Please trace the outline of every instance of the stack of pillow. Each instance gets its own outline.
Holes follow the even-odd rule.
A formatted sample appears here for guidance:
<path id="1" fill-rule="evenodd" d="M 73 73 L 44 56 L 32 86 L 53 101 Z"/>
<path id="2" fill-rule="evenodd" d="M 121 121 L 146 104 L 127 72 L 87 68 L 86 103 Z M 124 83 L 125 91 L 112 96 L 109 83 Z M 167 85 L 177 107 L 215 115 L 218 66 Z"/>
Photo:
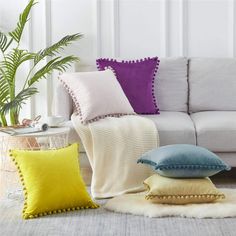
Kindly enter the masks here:
<path id="1" fill-rule="evenodd" d="M 222 199 L 225 197 L 223 193 L 214 186 L 209 177 L 214 175 L 224 170 L 230 170 L 230 167 L 226 164 L 215 154 L 204 148 L 192 145 L 182 144 L 177 144 L 175 145 L 167 145 L 150 151 L 144 154 L 138 161 L 138 163 L 149 165 L 155 170 L 156 174 L 153 175 L 145 180 L 144 183 L 148 190 L 145 198 L 150 201 L 156 203 L 177 204 L 200 203 L 213 202 L 217 200 Z"/>

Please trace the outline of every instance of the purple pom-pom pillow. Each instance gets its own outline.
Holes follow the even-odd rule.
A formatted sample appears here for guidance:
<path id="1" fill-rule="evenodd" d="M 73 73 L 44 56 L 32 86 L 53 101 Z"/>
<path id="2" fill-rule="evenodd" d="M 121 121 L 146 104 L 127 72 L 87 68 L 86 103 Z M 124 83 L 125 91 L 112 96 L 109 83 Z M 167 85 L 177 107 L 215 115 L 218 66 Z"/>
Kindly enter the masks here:
<path id="1" fill-rule="evenodd" d="M 105 70 L 105 68 L 110 67 L 113 69 L 120 84 L 124 92 L 133 108 L 136 113 L 141 114 L 159 114 L 159 110 L 156 99 L 154 93 L 154 82 L 155 76 L 157 72 L 159 64 L 159 60 L 158 57 L 148 58 L 132 61 L 119 61 L 112 59 L 96 59 L 98 70 Z"/>

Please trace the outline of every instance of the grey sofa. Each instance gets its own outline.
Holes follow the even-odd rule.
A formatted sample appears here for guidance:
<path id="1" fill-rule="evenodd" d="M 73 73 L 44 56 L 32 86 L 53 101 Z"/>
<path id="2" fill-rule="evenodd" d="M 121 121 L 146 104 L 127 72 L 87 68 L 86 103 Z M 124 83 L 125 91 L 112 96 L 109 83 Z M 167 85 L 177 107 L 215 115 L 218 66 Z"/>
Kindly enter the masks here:
<path id="1" fill-rule="evenodd" d="M 154 121 L 159 133 L 161 146 L 171 144 L 190 144 L 202 146 L 214 152 L 232 166 L 236 166 L 236 59 L 227 58 L 160 58 L 160 65 L 155 82 L 155 92 L 160 110 L 160 115 L 146 115 L 144 116 Z M 81 142 L 72 125 L 70 117 L 73 111 L 72 101 L 68 94 L 60 84 L 54 97 L 53 114 L 64 116 L 67 120 L 65 125 L 71 127 L 70 138 L 70 142 Z M 89 165 L 82 145 L 80 145 L 81 161 L 82 168 L 89 169 Z"/>

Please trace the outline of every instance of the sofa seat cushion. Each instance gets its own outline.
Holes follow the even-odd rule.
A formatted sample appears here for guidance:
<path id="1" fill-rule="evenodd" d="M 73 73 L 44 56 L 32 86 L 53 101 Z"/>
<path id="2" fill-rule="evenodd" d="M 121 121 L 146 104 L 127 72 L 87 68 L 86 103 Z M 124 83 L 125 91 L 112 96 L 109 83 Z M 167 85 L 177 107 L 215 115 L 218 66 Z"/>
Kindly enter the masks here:
<path id="1" fill-rule="evenodd" d="M 154 121 L 155 124 L 159 133 L 160 143 L 161 146 L 172 144 L 191 144 L 195 145 L 196 143 L 196 138 L 194 126 L 192 121 L 190 117 L 187 113 L 181 112 L 176 112 L 162 111 L 161 110 L 160 115 L 147 115 L 143 116 L 146 117 Z"/>
<path id="2" fill-rule="evenodd" d="M 173 112 L 161 111 L 160 115 L 141 115 L 144 117 L 151 119 L 155 124 L 158 130 L 160 139 L 160 145 L 162 146 L 172 144 L 191 144 L 195 145 L 196 141 L 195 132 L 193 123 L 190 117 L 187 113 L 181 112 Z M 75 143 L 75 142 L 79 143 L 79 152 L 86 152 L 77 133 L 75 130 L 71 121 L 67 121 L 64 125 L 70 127 L 69 138 L 69 143 Z"/>
<path id="3" fill-rule="evenodd" d="M 217 152 L 236 152 L 236 111 L 207 111 L 205 112 L 200 112 L 191 114 L 191 117 L 194 123 L 196 129 L 197 141 L 197 145 L 207 148 L 212 151 Z"/>

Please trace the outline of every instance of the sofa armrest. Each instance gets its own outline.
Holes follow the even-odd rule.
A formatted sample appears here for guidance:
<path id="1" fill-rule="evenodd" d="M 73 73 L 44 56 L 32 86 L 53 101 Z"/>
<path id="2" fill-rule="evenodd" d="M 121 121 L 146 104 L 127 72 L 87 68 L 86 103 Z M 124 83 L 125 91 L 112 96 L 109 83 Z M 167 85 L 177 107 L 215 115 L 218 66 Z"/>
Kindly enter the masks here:
<path id="1" fill-rule="evenodd" d="M 52 104 L 52 114 L 57 116 L 61 116 L 65 118 L 66 120 L 70 120 L 71 116 L 73 112 L 73 103 L 72 99 L 62 84 L 58 84 L 55 91 Z"/>

